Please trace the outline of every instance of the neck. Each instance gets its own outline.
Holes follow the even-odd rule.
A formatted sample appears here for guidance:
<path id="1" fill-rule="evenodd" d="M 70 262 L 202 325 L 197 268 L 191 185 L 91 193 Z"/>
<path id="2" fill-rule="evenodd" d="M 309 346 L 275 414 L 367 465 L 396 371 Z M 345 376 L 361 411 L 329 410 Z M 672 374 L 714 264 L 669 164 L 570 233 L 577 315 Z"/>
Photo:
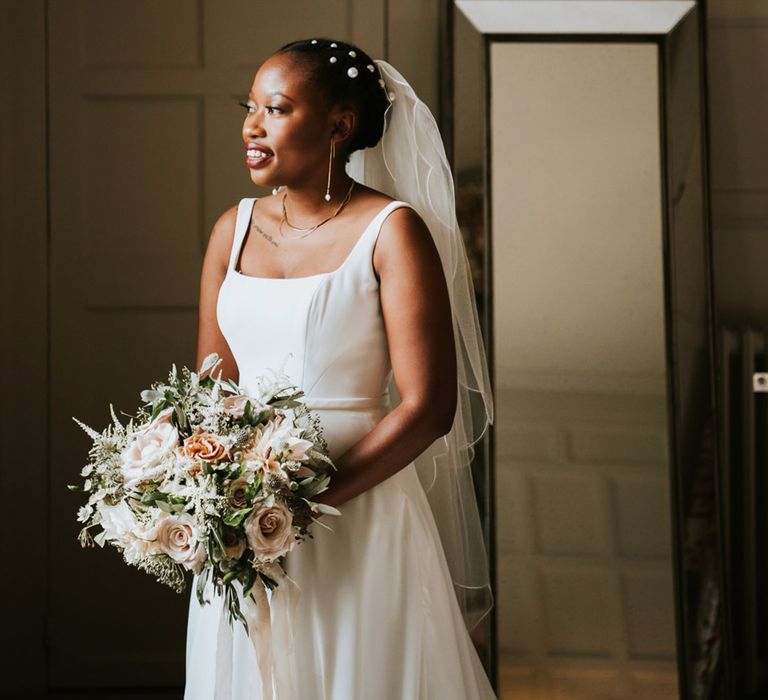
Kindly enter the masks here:
<path id="1" fill-rule="evenodd" d="M 325 194 L 327 186 L 327 170 L 321 183 L 319 180 L 286 186 L 279 195 L 287 194 L 286 201 L 286 207 L 293 223 L 297 225 L 311 225 L 305 222 L 331 214 L 339 205 L 346 195 L 352 183 L 352 179 L 346 172 L 344 164 L 339 164 L 331 172 L 330 201 L 325 201 Z"/>

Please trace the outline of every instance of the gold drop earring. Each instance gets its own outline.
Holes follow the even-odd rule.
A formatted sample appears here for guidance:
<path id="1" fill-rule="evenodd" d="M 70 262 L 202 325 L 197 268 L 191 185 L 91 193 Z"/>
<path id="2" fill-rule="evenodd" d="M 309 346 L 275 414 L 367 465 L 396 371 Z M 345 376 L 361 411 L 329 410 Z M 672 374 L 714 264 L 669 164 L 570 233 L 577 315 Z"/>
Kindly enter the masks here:
<path id="1" fill-rule="evenodd" d="M 335 156 L 335 144 L 333 140 L 331 140 L 330 145 L 330 153 L 328 174 L 327 187 L 325 198 L 326 202 L 331 200 L 330 192 L 331 174 L 332 163 Z"/>

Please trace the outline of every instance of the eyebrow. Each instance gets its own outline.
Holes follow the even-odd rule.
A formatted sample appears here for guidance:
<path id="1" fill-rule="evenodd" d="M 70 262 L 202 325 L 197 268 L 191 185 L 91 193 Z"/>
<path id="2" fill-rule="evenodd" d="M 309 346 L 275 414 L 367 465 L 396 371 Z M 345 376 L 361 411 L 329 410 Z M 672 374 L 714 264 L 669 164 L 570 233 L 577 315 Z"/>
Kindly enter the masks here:
<path id="1" fill-rule="evenodd" d="M 268 94 L 268 97 L 278 96 L 279 95 L 289 100 L 290 101 L 294 101 L 290 97 L 283 93 L 279 91 L 275 91 L 273 92 Z M 253 95 L 252 91 L 249 91 L 249 97 L 253 97 Z"/>

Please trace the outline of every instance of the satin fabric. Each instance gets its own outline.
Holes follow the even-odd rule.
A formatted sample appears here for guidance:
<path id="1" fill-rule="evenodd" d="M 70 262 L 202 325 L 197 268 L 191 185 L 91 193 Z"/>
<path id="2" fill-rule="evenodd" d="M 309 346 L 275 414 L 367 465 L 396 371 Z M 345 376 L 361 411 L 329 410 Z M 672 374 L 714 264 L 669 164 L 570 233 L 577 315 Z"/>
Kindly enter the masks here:
<path id="1" fill-rule="evenodd" d="M 295 547 L 286 557 L 286 572 L 299 588 L 294 614 L 285 616 L 285 606 L 272 605 L 272 626 L 292 624 L 293 650 L 281 648 L 287 635 L 273 635 L 272 657 L 278 674 L 291 673 L 291 691 L 271 686 L 276 700 L 331 700 L 467 700 L 496 698 L 463 622 L 435 522 L 413 462 L 392 476 L 342 505 L 342 516 L 323 516 L 322 520 L 332 531 L 314 524 L 314 537 Z M 240 383 L 247 389 L 267 368 L 282 369 L 306 394 L 306 404 L 319 415 L 331 456 L 338 457 L 373 428 L 391 408 L 387 390 L 391 369 L 377 283 L 372 264 L 373 247 L 384 219 L 394 209 L 410 204 L 392 200 L 371 220 L 340 267 L 333 272 L 288 279 L 251 277 L 234 270 L 256 200 L 249 198 L 240 202 L 228 270 L 219 293 L 216 317 L 240 369 Z M 199 606 L 193 584 L 188 618 L 185 700 L 262 700 L 261 679 L 252 642 L 240 623 L 229 625 L 221 599 L 209 592 L 210 604 Z M 273 604 L 282 591 L 267 592 Z"/>

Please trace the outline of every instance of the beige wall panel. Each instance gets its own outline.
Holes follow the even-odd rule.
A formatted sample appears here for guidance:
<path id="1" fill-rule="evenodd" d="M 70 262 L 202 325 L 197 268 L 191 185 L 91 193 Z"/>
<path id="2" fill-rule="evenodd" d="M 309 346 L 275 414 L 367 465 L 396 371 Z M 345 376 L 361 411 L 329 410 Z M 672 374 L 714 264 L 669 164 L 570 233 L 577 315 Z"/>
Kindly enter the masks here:
<path id="1" fill-rule="evenodd" d="M 725 25 L 746 28 L 752 28 L 768 23 L 768 5 L 762 0 L 708 0 L 707 5 L 707 18 L 710 25 L 715 26 Z"/>
<path id="2" fill-rule="evenodd" d="M 763 227 L 745 226 L 737 228 L 732 225 L 715 229 L 714 254 L 723 283 L 718 288 L 718 298 L 723 323 L 733 323 L 739 321 L 761 327 L 768 326 L 768 277 L 765 270 L 765 263 L 768 258 L 768 221 Z M 768 206 L 768 190 L 762 195 Z M 745 207 L 740 207 L 739 212 L 750 211 Z"/>
<path id="3" fill-rule="evenodd" d="M 79 0 L 76 13 L 80 23 L 80 66 L 90 68 L 125 68 L 200 67 L 202 59 L 201 51 L 202 23 L 201 0 L 132 0 L 126 3 L 119 0 Z"/>
<path id="4" fill-rule="evenodd" d="M 349 12 L 352 2 L 318 2 L 314 0 L 289 0 L 278 5 L 262 0 L 227 0 L 225 12 L 216 0 L 206 0 L 206 43 L 205 48 L 206 64 L 211 67 L 243 68 L 255 71 L 259 63 L 284 44 L 295 40 L 322 36 L 350 40 Z"/>
<path id="5" fill-rule="evenodd" d="M 73 415 L 99 430 L 107 424 L 109 402 L 119 411 L 133 412 L 147 383 L 165 376 L 172 362 L 190 367 L 194 363 L 197 291 L 204 231 L 204 105 L 208 85 L 221 83 L 221 73 L 210 77 L 202 67 L 169 67 L 150 36 L 147 50 L 133 54 L 132 63 L 82 67 L 79 52 L 91 37 L 82 34 L 95 23 L 109 43 L 111 29 L 94 5 L 72 1 L 49 4 L 51 80 L 50 85 L 51 143 L 51 450 L 51 574 L 49 578 L 49 681 L 54 687 L 181 686 L 184 679 L 184 648 L 189 592 L 179 597 L 142 572 L 129 570 L 114 550 L 80 550 L 74 516 L 81 497 L 66 490 L 66 484 L 78 481 L 78 473 L 87 456 L 88 439 L 71 419 Z M 157 3 L 131 4 L 130 26 L 162 26 L 168 44 L 198 48 L 196 3 L 185 3 L 194 24 L 164 22 L 156 17 Z M 113 619 L 122 631 L 106 646 L 93 624 Z M 212 178 L 217 171 L 217 160 L 207 163 Z M 101 63 L 115 64 L 108 56 Z"/>
<path id="6" fill-rule="evenodd" d="M 81 226 L 78 238 L 83 264 L 92 276 L 84 301 L 88 306 L 196 304 L 198 293 L 198 269 L 202 220 L 202 190 L 203 183 L 201 141 L 203 136 L 202 103 L 199 98 L 153 97 L 116 98 L 103 95 L 82 101 L 81 184 L 80 192 Z"/>
<path id="7" fill-rule="evenodd" d="M 764 59 L 768 42 L 768 22 L 748 28 L 716 23 L 710 30 L 709 43 L 712 54 L 722 59 L 710 61 L 711 83 L 711 104 L 721 106 L 711 112 L 711 128 L 717 136 L 712 142 L 712 186 L 716 189 L 768 189 L 768 140 L 759 137 L 768 122 L 768 100 L 755 97 L 768 94 L 768 64 Z M 735 81 L 732 76 L 740 76 Z M 748 65 L 750 70 L 743 70 Z"/>
<path id="8" fill-rule="evenodd" d="M 388 55 L 387 60 L 399 70 L 413 87 L 416 93 L 425 102 L 440 123 L 440 95 L 439 86 L 443 69 L 439 64 L 439 32 L 440 4 L 438 0 L 388 0 Z"/>
<path id="9" fill-rule="evenodd" d="M 268 191 L 254 187 L 244 163 L 244 149 L 242 137 L 242 127 L 245 111 L 238 103 L 246 98 L 253 75 L 240 81 L 231 81 L 230 95 L 211 95 L 205 100 L 204 109 L 205 138 L 202 145 L 205 183 L 203 194 L 204 200 L 204 224 L 199 242 L 201 253 L 207 244 L 209 232 L 219 216 L 243 197 L 260 196 Z"/>
<path id="10" fill-rule="evenodd" d="M 483 35 L 477 32 L 465 15 L 458 8 L 454 8 L 454 46 L 461 47 L 460 59 L 454 61 L 454 92 L 457 102 L 453 104 L 453 132 L 462 136 L 455 139 L 454 168 L 457 180 L 470 177 L 479 181 L 485 141 L 485 135 L 483 113 L 485 101 L 486 76 L 484 72 L 484 42 Z"/>
<path id="11" fill-rule="evenodd" d="M 374 59 L 388 59 L 385 50 L 387 35 L 387 28 L 385 24 L 388 0 L 351 0 L 348 4 L 349 24 L 352 41 L 362 48 Z"/>
<path id="12" fill-rule="evenodd" d="M 48 565 L 46 560 L 48 524 L 47 503 L 48 462 L 47 407 L 47 319 L 48 301 L 45 52 L 45 13 L 43 0 L 18 0 L 0 3 L 0 93 L 3 107 L 0 111 L 0 364 L 3 368 L 3 390 L 5 399 L 0 404 L 0 443 L 23 446 L 23 459 L 4 461 L 0 473 L 0 526 L 4 535 L 0 540 L 0 553 L 6 574 L 0 578 L 0 598 L 2 602 L 2 690 L 7 697 L 23 697 L 23 692 L 39 694 L 45 686 L 45 607 Z M 24 533 L 21 547 L 17 534 Z"/>
<path id="13" fill-rule="evenodd" d="M 718 311 L 721 322 L 733 325 L 742 324 L 764 327 L 768 325 L 768 282 L 763 263 L 768 257 L 768 145 L 764 136 L 768 115 L 768 67 L 764 59 L 768 48 L 768 5 L 762 0 L 711 0 L 707 3 L 709 91 L 713 236 Z"/>

